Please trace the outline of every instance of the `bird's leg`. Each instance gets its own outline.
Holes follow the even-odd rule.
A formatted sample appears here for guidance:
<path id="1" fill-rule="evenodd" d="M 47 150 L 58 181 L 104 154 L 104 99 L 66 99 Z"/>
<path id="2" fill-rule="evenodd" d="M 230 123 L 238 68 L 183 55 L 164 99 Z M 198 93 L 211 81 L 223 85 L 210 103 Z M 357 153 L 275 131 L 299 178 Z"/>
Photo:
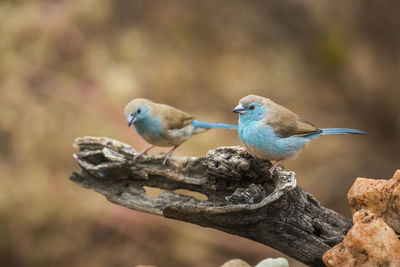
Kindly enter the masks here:
<path id="1" fill-rule="evenodd" d="M 270 174 L 272 175 L 275 171 L 278 166 L 282 166 L 282 160 L 279 160 L 277 161 L 273 164 L 269 170 Z"/>
<path id="2" fill-rule="evenodd" d="M 155 147 L 156 146 L 152 145 L 148 147 L 143 150 L 137 154 L 134 158 L 134 160 L 135 160 L 143 155 L 146 155 L 149 150 Z"/>
<path id="3" fill-rule="evenodd" d="M 162 164 L 165 165 L 168 159 L 170 158 L 174 151 L 179 145 L 175 145 L 166 155 L 164 159 Z"/>

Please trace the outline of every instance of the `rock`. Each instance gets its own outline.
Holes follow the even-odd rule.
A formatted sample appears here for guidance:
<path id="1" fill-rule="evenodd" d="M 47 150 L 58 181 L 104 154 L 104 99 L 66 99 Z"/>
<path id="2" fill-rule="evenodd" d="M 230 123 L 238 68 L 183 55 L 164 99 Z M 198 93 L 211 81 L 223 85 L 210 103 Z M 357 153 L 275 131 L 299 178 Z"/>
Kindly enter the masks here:
<path id="1" fill-rule="evenodd" d="M 323 261 L 328 267 L 333 266 L 384 266 L 391 267 L 400 266 L 400 241 L 393 229 L 388 226 L 384 221 L 384 220 L 367 210 L 360 210 L 353 215 L 354 226 L 350 230 L 342 242 L 326 252 L 323 256 Z"/>
<path id="2" fill-rule="evenodd" d="M 381 217 L 387 224 L 393 228 L 396 233 L 400 233 L 400 170 L 397 170 L 393 176 L 393 178 L 389 180 L 378 180 L 362 178 L 357 178 L 348 193 L 348 199 L 352 213 L 354 214 L 357 210 L 366 209 L 373 213 L 378 217 Z"/>
<path id="3" fill-rule="evenodd" d="M 252 267 L 249 264 L 242 260 L 238 259 L 234 259 L 230 260 L 222 265 L 221 267 Z"/>
<path id="4" fill-rule="evenodd" d="M 288 263 L 287 259 L 281 257 L 279 258 L 269 258 L 262 261 L 258 263 L 255 267 L 289 267 L 289 263 Z"/>

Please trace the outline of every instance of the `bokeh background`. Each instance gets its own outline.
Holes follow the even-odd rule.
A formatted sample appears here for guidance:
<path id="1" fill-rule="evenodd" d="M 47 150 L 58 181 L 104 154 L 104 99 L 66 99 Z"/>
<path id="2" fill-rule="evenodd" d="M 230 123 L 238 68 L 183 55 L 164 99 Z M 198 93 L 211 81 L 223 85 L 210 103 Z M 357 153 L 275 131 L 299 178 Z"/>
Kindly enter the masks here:
<path id="1" fill-rule="evenodd" d="M 241 258 L 254 265 L 263 258 L 281 256 L 279 252 L 257 243 L 210 229 L 135 212 L 109 203 L 100 194 L 80 188 L 68 180 L 69 174 L 80 169 L 72 158 L 74 138 L 85 135 L 106 136 L 124 141 L 141 150 L 147 145 L 127 124 L 123 116 L 123 108 L 131 98 L 143 97 L 178 107 L 203 120 L 235 123 L 238 117 L 230 112 L 241 97 L 251 94 L 266 96 L 289 108 L 320 127 L 350 127 L 370 131 L 370 136 L 327 136 L 314 141 L 298 158 L 286 162 L 286 168 L 297 172 L 298 184 L 318 198 L 323 205 L 350 216 L 345 195 L 356 177 L 389 178 L 400 165 L 400 33 L 399 1 L 312 1 L 308 0 L 290 1 L 188 1 L 102 0 L 60 1 L 2 0 L 0 7 L 0 266 L 134 266 L 138 264 L 153 264 L 162 267 L 182 266 L 186 267 L 219 266 L 231 258 Z M 176 150 L 177 155 L 203 156 L 208 150 L 221 146 L 241 144 L 234 131 L 214 130 L 195 137 Z M 304 266 L 291 258 L 291 266 Z"/>

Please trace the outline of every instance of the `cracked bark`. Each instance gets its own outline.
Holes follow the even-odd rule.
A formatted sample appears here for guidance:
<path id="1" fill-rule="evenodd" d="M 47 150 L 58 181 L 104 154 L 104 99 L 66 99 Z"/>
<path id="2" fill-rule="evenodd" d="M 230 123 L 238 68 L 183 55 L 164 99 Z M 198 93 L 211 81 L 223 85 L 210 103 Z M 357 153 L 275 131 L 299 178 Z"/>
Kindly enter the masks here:
<path id="1" fill-rule="evenodd" d="M 284 171 L 280 167 L 272 177 L 269 173 L 270 162 L 261 161 L 254 158 L 242 147 L 221 147 L 208 152 L 204 158 L 173 156 L 166 165 L 162 165 L 163 155 L 144 156 L 132 161 L 137 152 L 129 145 L 106 137 L 84 137 L 76 139 L 75 144 L 79 151 L 74 157 L 82 169 L 81 173 L 72 173 L 70 179 L 81 186 L 101 193 L 111 202 L 139 211 L 213 228 L 253 240 L 274 248 L 306 264 L 313 266 L 323 266 L 322 256 L 325 251 L 342 241 L 352 224 L 350 220 L 332 210 L 325 208 L 309 193 L 296 185 L 295 173 Z M 206 195 L 207 201 L 174 192 L 178 189 L 184 189 Z M 157 197 L 152 197 L 146 194 L 145 186 L 163 189 L 165 191 Z"/>

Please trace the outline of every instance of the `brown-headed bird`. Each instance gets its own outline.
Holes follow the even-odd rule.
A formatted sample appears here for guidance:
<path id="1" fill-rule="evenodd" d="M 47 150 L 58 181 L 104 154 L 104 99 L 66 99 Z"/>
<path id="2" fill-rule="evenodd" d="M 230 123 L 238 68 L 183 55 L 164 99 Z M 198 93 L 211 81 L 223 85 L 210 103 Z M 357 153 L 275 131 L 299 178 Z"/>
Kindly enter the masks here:
<path id="1" fill-rule="evenodd" d="M 213 128 L 237 129 L 236 125 L 220 123 L 211 123 L 195 120 L 191 114 L 187 113 L 168 105 L 153 102 L 147 99 L 137 98 L 128 103 L 124 110 L 124 114 L 127 120 L 129 126 L 133 125 L 140 136 L 151 145 L 139 153 L 135 158 L 147 153 L 152 148 L 156 146 L 167 147 L 173 147 L 166 155 L 163 162 L 165 164 L 176 148 L 192 136 Z"/>
<path id="2" fill-rule="evenodd" d="M 238 133 L 239 137 L 251 154 L 258 158 L 266 160 L 274 160 L 277 162 L 271 167 L 270 172 L 272 173 L 278 165 L 280 161 L 293 156 L 300 152 L 308 142 L 322 135 L 343 134 L 353 134 L 364 135 L 368 133 L 360 130 L 344 128 L 318 128 L 312 124 L 300 118 L 297 114 L 265 97 L 250 95 L 240 99 L 239 104 L 232 111 L 239 114 Z"/>

